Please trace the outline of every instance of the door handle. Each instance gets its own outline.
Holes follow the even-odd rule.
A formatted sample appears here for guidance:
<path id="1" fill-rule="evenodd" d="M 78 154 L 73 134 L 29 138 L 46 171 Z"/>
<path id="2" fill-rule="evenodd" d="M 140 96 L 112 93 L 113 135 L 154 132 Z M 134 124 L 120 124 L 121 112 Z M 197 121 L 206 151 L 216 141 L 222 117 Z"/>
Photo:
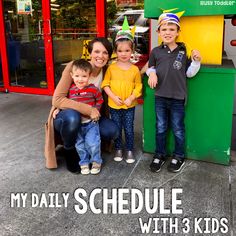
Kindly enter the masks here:
<path id="1" fill-rule="evenodd" d="M 38 27 L 39 31 L 38 34 L 41 35 L 42 35 L 42 29 L 41 25 L 43 22 L 43 20 L 39 20 Z"/>
<path id="2" fill-rule="evenodd" d="M 42 34 L 46 35 L 51 35 L 51 21 L 49 20 L 39 20 L 38 29 L 39 27 L 39 35 L 44 35 Z M 46 34 L 42 31 L 45 31 L 41 29 L 44 28 L 44 25 L 42 25 L 46 22 L 48 22 L 49 32 Z"/>

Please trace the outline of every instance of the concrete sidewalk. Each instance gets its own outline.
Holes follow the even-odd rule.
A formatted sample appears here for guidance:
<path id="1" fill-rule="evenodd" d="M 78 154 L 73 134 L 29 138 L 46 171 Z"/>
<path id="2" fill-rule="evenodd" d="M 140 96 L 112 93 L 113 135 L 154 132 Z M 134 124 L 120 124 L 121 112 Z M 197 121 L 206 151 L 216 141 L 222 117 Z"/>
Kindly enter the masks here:
<path id="1" fill-rule="evenodd" d="M 150 223 L 150 229 L 144 232 L 149 235 L 236 235 L 236 163 L 232 162 L 230 166 L 225 166 L 202 162 L 188 160 L 183 170 L 177 174 L 169 173 L 164 165 L 160 173 L 151 173 L 148 169 L 153 155 L 142 153 L 142 106 L 137 107 L 136 117 L 135 146 L 137 160 L 135 164 L 115 163 L 112 159 L 112 154 L 103 153 L 104 163 L 102 171 L 99 175 L 95 176 L 90 175 L 86 176 L 72 174 L 67 171 L 62 157 L 58 158 L 59 168 L 53 171 L 45 168 L 43 151 L 44 145 L 44 123 L 47 118 L 50 107 L 51 97 L 43 96 L 15 94 L 6 94 L 0 93 L 0 128 L 1 132 L 0 141 L 0 175 L 1 179 L 0 186 L 0 235 L 58 235 L 84 235 L 141 235 L 145 230 L 141 227 L 145 221 Z M 149 199 L 144 190 L 152 196 L 153 192 L 158 193 L 159 204 L 153 215 L 144 207 L 136 214 L 131 214 L 132 206 L 139 207 L 142 201 L 138 201 L 137 196 L 145 198 L 144 206 L 150 202 L 152 209 L 152 202 L 156 203 L 157 197 Z M 106 214 L 106 189 L 108 189 L 109 197 L 114 197 L 115 192 L 119 194 L 123 201 L 114 199 L 108 207 L 108 214 Z M 91 199 L 91 204 L 84 214 L 79 214 L 89 203 Z M 18 193 L 25 197 L 26 201 L 21 200 L 17 201 Z M 183 193 L 177 193 L 177 201 L 175 201 L 174 188 Z M 93 202 L 91 192 L 96 194 Z M 136 197 L 136 201 L 131 200 L 131 195 Z M 179 213 L 175 211 L 174 206 L 178 209 Z M 100 214 L 96 209 L 102 209 Z M 164 202 L 161 202 L 164 193 Z M 84 192 L 88 196 L 82 196 Z M 64 200 L 63 196 L 69 198 Z M 135 195 L 135 191 L 140 193 Z M 113 212 L 117 209 L 117 213 Z"/>

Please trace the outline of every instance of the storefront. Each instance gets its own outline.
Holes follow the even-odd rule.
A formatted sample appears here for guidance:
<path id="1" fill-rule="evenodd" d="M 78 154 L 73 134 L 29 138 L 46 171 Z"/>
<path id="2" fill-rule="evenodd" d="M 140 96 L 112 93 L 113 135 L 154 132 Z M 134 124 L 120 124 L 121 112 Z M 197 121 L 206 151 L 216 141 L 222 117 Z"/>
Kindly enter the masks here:
<path id="1" fill-rule="evenodd" d="M 83 44 L 88 40 L 96 36 L 105 36 L 105 7 L 106 1 L 102 0 L 90 1 L 80 1 L 84 3 L 79 5 L 78 1 L 46 0 L 0 0 L 0 91 L 25 93 L 36 94 L 52 95 L 56 84 L 58 83 L 61 73 L 66 63 L 81 56 L 83 52 Z M 76 17 L 77 11 L 87 12 L 86 16 Z"/>

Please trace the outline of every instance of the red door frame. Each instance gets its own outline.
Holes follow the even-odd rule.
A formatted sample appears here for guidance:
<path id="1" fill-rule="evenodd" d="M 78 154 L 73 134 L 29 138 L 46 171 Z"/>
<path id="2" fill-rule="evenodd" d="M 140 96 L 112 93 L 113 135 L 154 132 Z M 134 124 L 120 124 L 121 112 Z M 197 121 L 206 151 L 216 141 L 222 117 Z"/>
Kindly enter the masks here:
<path id="1" fill-rule="evenodd" d="M 97 37 L 106 37 L 107 35 L 106 18 L 106 0 L 96 0 L 96 18 L 97 26 L 96 24 L 97 32 Z"/>
<path id="2" fill-rule="evenodd" d="M 8 85 L 9 77 L 9 73 L 5 73 L 8 71 L 8 64 L 7 55 L 6 46 L 5 29 L 4 17 L 3 6 L 3 0 L 0 0 L 0 41 L 1 41 L 0 45 L 1 61 L 2 67 L 2 71 L 3 81 L 4 87 L 0 87 L 0 91 L 8 90 L 9 88 L 9 83 Z"/>
<path id="3" fill-rule="evenodd" d="M 0 42 L 1 40 L 0 49 L 2 60 L 2 68 L 4 88 L 0 87 L 0 91 L 6 91 L 11 92 L 32 94 L 45 95 L 52 95 L 54 91 L 55 82 L 54 81 L 54 71 L 53 48 L 53 44 L 51 32 L 51 25 L 50 18 L 51 20 L 50 0 L 42 0 L 42 9 L 43 29 L 44 45 L 45 49 L 46 71 L 47 80 L 48 88 L 39 88 L 21 87 L 11 86 L 10 81 L 8 60 L 7 49 L 6 45 L 7 45 L 5 33 L 4 8 L 3 10 L 3 0 L 0 0 Z M 96 18 L 97 26 L 96 24 L 97 32 L 97 37 L 106 37 L 106 0 L 96 0 Z"/>

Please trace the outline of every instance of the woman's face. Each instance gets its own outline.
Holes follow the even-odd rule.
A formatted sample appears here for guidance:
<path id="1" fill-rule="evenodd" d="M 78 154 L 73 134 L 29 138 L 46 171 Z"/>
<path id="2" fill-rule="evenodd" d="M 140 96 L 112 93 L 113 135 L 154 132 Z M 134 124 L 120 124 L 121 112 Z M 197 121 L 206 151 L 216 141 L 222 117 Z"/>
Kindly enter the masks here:
<path id="1" fill-rule="evenodd" d="M 107 64 L 109 57 L 108 51 L 106 49 L 103 45 L 103 44 L 99 42 L 95 42 L 93 45 L 93 47 L 92 51 L 90 55 L 91 59 L 91 61 L 90 61 L 93 67 L 94 66 L 100 68 L 104 67 Z"/>

